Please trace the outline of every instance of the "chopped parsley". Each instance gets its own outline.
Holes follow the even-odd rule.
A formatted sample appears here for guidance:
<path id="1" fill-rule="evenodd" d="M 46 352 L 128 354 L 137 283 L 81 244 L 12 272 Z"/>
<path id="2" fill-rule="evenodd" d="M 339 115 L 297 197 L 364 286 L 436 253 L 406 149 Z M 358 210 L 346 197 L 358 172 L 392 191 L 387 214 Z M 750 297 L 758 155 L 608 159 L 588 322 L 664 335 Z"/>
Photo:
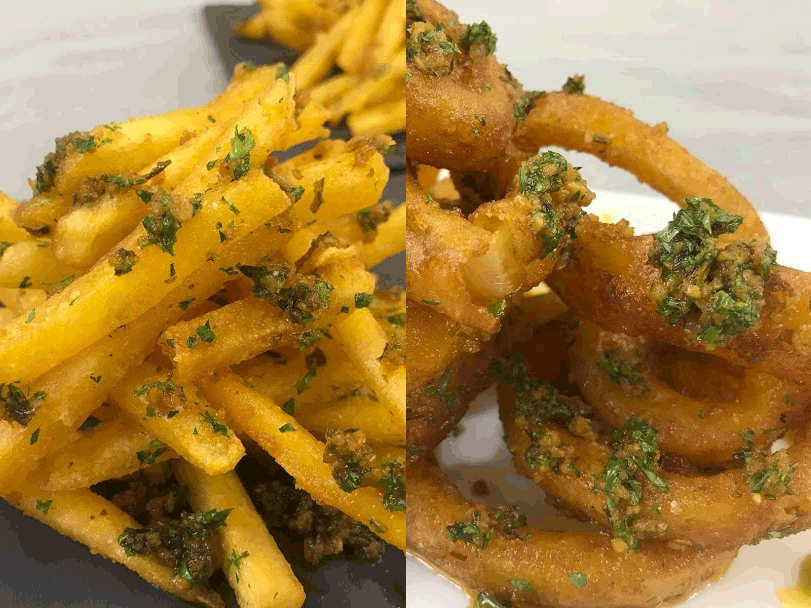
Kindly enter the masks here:
<path id="1" fill-rule="evenodd" d="M 202 416 L 203 420 L 207 423 L 211 425 L 213 433 L 217 433 L 222 435 L 225 437 L 229 437 L 228 433 L 227 426 L 212 416 L 210 412 L 206 411 Z"/>
<path id="2" fill-rule="evenodd" d="M 53 503 L 53 499 L 43 500 L 39 500 L 39 498 L 36 502 L 36 509 L 40 511 L 45 514 L 49 514 L 48 513 Z"/>
<path id="3" fill-rule="evenodd" d="M 281 78 L 287 83 L 289 83 L 289 67 L 283 63 L 277 67 L 276 72 L 276 79 Z"/>
<path id="4" fill-rule="evenodd" d="M 207 343 L 213 343 L 215 339 L 215 335 L 210 326 L 210 321 L 206 321 L 205 325 L 197 326 L 196 333 L 200 340 Z"/>
<path id="5" fill-rule="evenodd" d="M 582 94 L 585 90 L 585 76 L 576 74 L 569 77 L 562 87 L 562 91 L 567 94 Z"/>
<path id="6" fill-rule="evenodd" d="M 493 598 L 484 592 L 480 592 L 476 598 L 472 608 L 510 608 L 510 605 L 508 603 L 504 603 Z"/>
<path id="7" fill-rule="evenodd" d="M 168 446 L 163 442 L 157 439 L 150 441 L 150 442 L 145 450 L 137 451 L 136 455 L 141 466 L 146 466 L 154 464 L 158 458 L 168 450 Z"/>
<path id="8" fill-rule="evenodd" d="M 175 218 L 169 205 L 171 199 L 169 195 L 164 193 L 157 205 L 153 203 L 152 213 L 142 220 L 142 224 L 148 235 L 141 242 L 141 246 L 144 247 L 154 244 L 158 245 L 162 250 L 174 256 L 173 248 L 176 241 L 176 234 L 180 224 Z"/>
<path id="9" fill-rule="evenodd" d="M 510 579 L 510 584 L 516 589 L 523 592 L 531 592 L 532 590 L 531 585 L 527 581 L 518 579 Z"/>
<path id="10" fill-rule="evenodd" d="M 282 426 L 278 430 L 282 433 L 291 432 L 295 432 L 296 428 L 291 423 L 287 423 Z"/>
<path id="11" fill-rule="evenodd" d="M 0 401 L 2 401 L 6 414 L 13 420 L 23 426 L 27 426 L 33 417 L 34 413 L 34 402 L 44 400 L 45 394 L 41 392 L 36 393 L 30 400 L 26 395 L 25 392 L 14 383 L 0 384 Z"/>
<path id="12" fill-rule="evenodd" d="M 34 445 L 38 441 L 40 432 L 40 428 L 37 428 L 32 434 L 30 438 L 30 445 Z"/>
<path id="13" fill-rule="evenodd" d="M 507 304 L 505 300 L 500 301 L 490 304 L 487 308 L 488 312 L 494 317 L 498 319 L 502 318 L 504 315 L 506 310 Z"/>
<path id="14" fill-rule="evenodd" d="M 238 583 L 240 580 L 240 574 L 241 564 L 242 560 L 249 556 L 249 552 L 245 551 L 239 554 L 236 553 L 236 550 L 232 550 L 231 554 L 227 557 L 227 565 L 233 569 L 235 578 Z"/>
<path id="15" fill-rule="evenodd" d="M 746 330 L 758 320 L 764 303 L 764 282 L 776 260 L 776 253 L 766 244 L 762 248 L 756 243 L 734 242 L 720 250 L 716 244 L 718 235 L 734 233 L 744 221 L 740 216 L 726 212 L 705 197 L 685 200 L 686 208 L 679 210 L 665 228 L 654 235 L 654 244 L 649 253 L 648 263 L 661 270 L 661 282 L 654 284 L 652 295 L 657 304 L 657 312 L 673 325 L 694 317 L 697 322 L 697 338 L 710 344 L 717 344 Z"/>
<path id="16" fill-rule="evenodd" d="M 481 50 L 485 55 L 492 54 L 496 51 L 497 38 L 490 27 L 485 21 L 478 23 L 473 23 L 465 26 L 465 31 L 459 43 L 460 47 L 465 50 L 470 50 L 475 46 Z"/>
<path id="17" fill-rule="evenodd" d="M 587 575 L 581 572 L 574 572 L 569 574 L 569 579 L 573 587 L 577 589 L 580 589 L 586 586 L 588 582 Z"/>
<path id="18" fill-rule="evenodd" d="M 255 141 L 252 132 L 247 128 L 240 131 L 238 127 L 235 127 L 235 134 L 231 141 L 231 148 L 225 159 L 226 162 L 233 165 L 233 170 L 234 180 L 237 180 L 244 176 L 251 169 L 250 160 L 250 154 L 255 146 Z"/>
<path id="19" fill-rule="evenodd" d="M 309 368 L 304 376 L 296 385 L 296 389 L 299 395 L 309 388 L 312 380 L 317 374 L 317 369 L 314 365 L 313 367 Z"/>
<path id="20" fill-rule="evenodd" d="M 294 415 L 295 411 L 295 402 L 294 398 L 290 398 L 283 404 L 282 408 L 284 412 L 290 415 Z"/>
<path id="21" fill-rule="evenodd" d="M 596 361 L 596 366 L 608 375 L 613 382 L 619 385 L 626 384 L 632 387 L 639 387 L 645 392 L 649 392 L 650 390 L 645 381 L 644 377 L 638 373 L 643 364 L 638 353 L 634 353 L 635 361 L 631 362 L 625 358 L 616 357 L 618 351 L 608 350 L 603 353 L 603 357 Z"/>
<path id="22" fill-rule="evenodd" d="M 355 307 L 358 308 L 364 308 L 368 307 L 371 303 L 373 299 L 373 295 L 368 293 L 356 293 L 354 297 Z"/>

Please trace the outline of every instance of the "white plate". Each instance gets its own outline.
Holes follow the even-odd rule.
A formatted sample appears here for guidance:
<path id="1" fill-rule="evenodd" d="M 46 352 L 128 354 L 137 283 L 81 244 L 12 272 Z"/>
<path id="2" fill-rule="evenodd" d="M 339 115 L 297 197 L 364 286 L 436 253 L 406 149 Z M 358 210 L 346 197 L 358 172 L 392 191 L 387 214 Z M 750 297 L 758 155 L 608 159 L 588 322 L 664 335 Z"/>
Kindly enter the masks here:
<path id="1" fill-rule="evenodd" d="M 531 520 L 543 517 L 546 524 L 551 510 L 542 503 L 542 491 L 516 473 L 503 437 L 503 431 L 494 399 L 494 393 L 491 389 L 479 397 L 461 423 L 462 434 L 449 436 L 438 448 L 437 453 L 440 462 L 469 499 L 469 485 L 480 478 L 488 481 L 495 502 L 516 502 L 524 508 Z M 743 548 L 727 574 L 679 606 L 685 608 L 712 608 L 731 606 L 742 608 L 773 608 L 782 606 L 776 595 L 778 590 L 792 585 L 796 579 L 801 560 L 811 553 L 811 530 L 784 539 L 764 541 L 758 545 Z M 589 210 L 609 222 L 626 217 L 639 233 L 656 231 L 664 226 L 676 207 L 662 198 L 599 192 L 597 198 Z M 468 608 L 470 599 L 464 591 L 410 555 L 407 560 L 407 603 L 410 608 Z M 781 264 L 809 271 L 811 264 L 805 243 L 806 231 L 811 229 L 811 219 L 764 213 L 762 217 L 769 230 Z"/>

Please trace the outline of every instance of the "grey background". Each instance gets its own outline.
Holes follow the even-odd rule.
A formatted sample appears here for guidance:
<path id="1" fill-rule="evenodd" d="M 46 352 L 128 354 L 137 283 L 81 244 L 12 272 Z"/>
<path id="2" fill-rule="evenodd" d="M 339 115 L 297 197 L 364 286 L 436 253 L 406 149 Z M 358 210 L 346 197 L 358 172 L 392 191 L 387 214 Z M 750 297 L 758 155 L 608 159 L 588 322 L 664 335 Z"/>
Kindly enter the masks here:
<path id="1" fill-rule="evenodd" d="M 531 2 L 523 0 L 448 0 L 446 4 L 458 12 L 463 22 L 486 20 L 498 35 L 498 57 L 528 89 L 558 89 L 573 72 L 586 74 L 586 91 L 631 109 L 647 123 L 668 122 L 671 137 L 730 179 L 760 209 L 811 217 L 811 2 L 804 0 L 737 1 L 603 0 Z M 583 174 L 591 187 L 627 192 L 651 192 L 620 170 L 612 170 L 589 157 L 567 154 L 575 164 L 584 166 Z"/>
<path id="2" fill-rule="evenodd" d="M 31 195 L 26 182 L 46 153 L 53 149 L 53 139 L 72 130 L 88 129 L 97 124 L 204 103 L 226 86 L 235 63 L 241 59 L 261 63 L 294 59 L 294 54 L 234 39 L 233 24 L 256 11 L 248 5 L 218 6 L 190 0 L 144 0 L 133 2 L 110 0 L 84 0 L 68 2 L 20 2 L 12 7 L 3 6 L 0 30 L 0 189 L 21 199 Z M 85 548 L 21 514 L 0 500 L 0 607 L 19 606 L 29 608 L 176 608 L 184 605 L 123 567 L 89 554 Z M 313 574 L 298 573 L 308 591 L 306 607 L 375 606 L 403 606 L 405 562 L 401 552 L 390 547 L 379 564 L 350 564 L 341 560 L 329 562 Z M 378 268 L 383 283 L 404 282 L 404 257 L 400 255 Z M 384 196 L 398 202 L 403 200 L 404 182 L 402 172 L 394 172 Z M 403 137 L 395 152 L 387 158 L 391 167 L 404 166 Z M 345 137 L 345 131 L 335 130 L 335 137 Z"/>

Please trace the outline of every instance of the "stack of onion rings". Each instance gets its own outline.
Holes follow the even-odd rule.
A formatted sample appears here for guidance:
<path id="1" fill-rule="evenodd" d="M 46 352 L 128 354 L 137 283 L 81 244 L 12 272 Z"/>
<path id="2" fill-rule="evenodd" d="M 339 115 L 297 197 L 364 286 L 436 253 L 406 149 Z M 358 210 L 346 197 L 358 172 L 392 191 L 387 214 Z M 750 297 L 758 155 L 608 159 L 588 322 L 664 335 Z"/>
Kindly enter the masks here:
<path id="1" fill-rule="evenodd" d="M 688 594 L 725 569 L 741 546 L 811 528 L 811 436 L 808 424 L 811 389 L 804 384 L 811 373 L 811 274 L 777 265 L 763 224 L 750 202 L 726 180 L 668 137 L 666 125 L 646 126 L 628 111 L 568 86 L 561 92 L 527 93 L 493 57 L 495 39 L 487 24 L 460 25 L 457 16 L 432 0 L 409 1 L 408 152 L 409 415 L 408 542 L 412 551 L 467 587 L 481 592 L 477 606 L 649 607 Z M 597 525 L 594 533 L 562 533 L 530 529 L 515 509 L 465 501 L 430 457 L 430 451 L 457 424 L 470 402 L 494 377 L 501 382 L 498 393 L 505 437 L 518 471 L 537 483 L 565 513 Z M 666 229 L 654 236 L 635 236 L 625 221 L 610 226 L 565 205 L 586 206 L 594 197 L 573 167 L 553 152 L 532 156 L 543 145 L 584 151 L 627 170 L 683 207 Z M 545 280 L 560 298 L 521 296 Z"/>

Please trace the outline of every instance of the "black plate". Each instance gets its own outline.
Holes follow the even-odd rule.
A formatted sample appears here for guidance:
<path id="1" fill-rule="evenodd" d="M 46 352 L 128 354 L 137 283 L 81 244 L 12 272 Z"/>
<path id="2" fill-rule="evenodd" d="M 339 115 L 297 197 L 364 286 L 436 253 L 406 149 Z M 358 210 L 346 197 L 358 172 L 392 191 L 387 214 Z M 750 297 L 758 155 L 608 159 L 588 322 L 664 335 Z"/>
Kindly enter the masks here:
<path id="1" fill-rule="evenodd" d="M 153 586 L 126 568 L 88 552 L 86 548 L 22 514 L 0 500 L 0 607 L 49 608 L 56 606 L 74 608 L 183 608 L 186 604 Z M 384 608 L 405 607 L 405 560 L 401 551 L 390 547 L 378 564 L 357 564 L 339 560 L 328 561 L 315 572 L 295 570 L 307 591 L 306 608 L 336 608 L 350 606 Z M 239 40 L 233 35 L 233 26 L 257 11 L 253 6 L 209 6 L 204 9 L 206 21 L 220 54 L 220 64 L 212 67 L 222 72 L 227 83 L 234 66 L 241 61 L 252 61 L 258 64 L 280 61 L 293 62 L 295 54 L 283 49 Z M 384 196 L 398 203 L 403 201 L 405 188 L 405 138 L 400 136 L 395 152 L 386 158 L 392 170 L 391 179 Z M 383 284 L 405 283 L 405 257 L 403 253 L 376 268 Z M 333 129 L 334 137 L 349 137 L 345 128 Z"/>

